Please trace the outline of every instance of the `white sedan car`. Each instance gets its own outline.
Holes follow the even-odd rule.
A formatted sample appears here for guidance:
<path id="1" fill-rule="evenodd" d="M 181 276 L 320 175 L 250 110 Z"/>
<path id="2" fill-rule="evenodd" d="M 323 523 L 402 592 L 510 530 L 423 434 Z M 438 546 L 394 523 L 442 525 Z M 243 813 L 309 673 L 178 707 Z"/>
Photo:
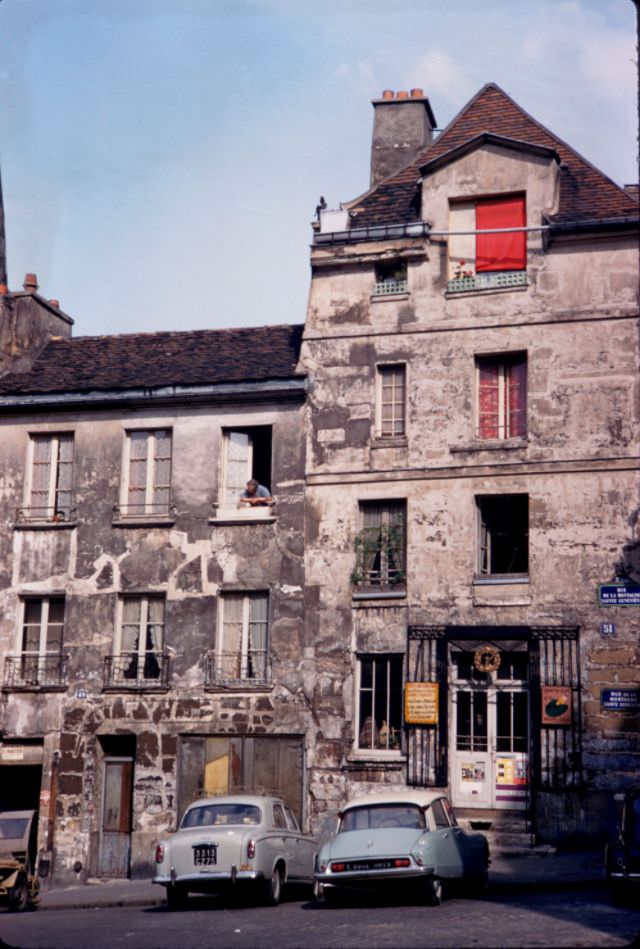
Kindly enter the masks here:
<path id="1" fill-rule="evenodd" d="M 189 893 L 217 893 L 247 883 L 255 886 L 265 902 L 274 906 L 280 900 L 282 888 L 286 883 L 313 883 L 313 872 L 316 844 L 312 837 L 301 832 L 294 813 L 284 800 L 269 795 L 253 794 L 233 794 L 198 800 L 186 809 L 178 831 L 156 846 L 156 873 L 152 882 L 165 887 L 169 909 L 176 909 L 184 906 Z"/>

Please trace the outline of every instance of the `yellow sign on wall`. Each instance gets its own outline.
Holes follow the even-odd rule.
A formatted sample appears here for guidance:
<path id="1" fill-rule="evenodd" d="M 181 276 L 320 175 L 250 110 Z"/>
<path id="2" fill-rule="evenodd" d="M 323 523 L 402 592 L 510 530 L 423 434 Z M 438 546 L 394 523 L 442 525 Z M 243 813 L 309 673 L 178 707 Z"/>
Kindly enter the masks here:
<path id="1" fill-rule="evenodd" d="M 407 682 L 405 686 L 405 700 L 404 704 L 405 720 L 406 724 L 420 724 L 433 725 L 438 723 L 439 686 L 438 682 Z"/>

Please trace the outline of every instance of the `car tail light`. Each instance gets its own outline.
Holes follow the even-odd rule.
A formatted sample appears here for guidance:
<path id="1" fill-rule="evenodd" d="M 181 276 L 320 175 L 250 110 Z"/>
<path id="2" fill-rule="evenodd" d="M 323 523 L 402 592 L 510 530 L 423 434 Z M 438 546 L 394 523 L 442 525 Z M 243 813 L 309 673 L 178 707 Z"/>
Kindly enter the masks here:
<path id="1" fill-rule="evenodd" d="M 341 862 L 331 862 L 331 871 L 337 873 L 344 872 L 346 868 L 345 863 Z"/>
<path id="2" fill-rule="evenodd" d="M 254 839 L 249 839 L 247 846 L 247 858 L 252 859 L 255 857 L 256 847 Z"/>
<path id="3" fill-rule="evenodd" d="M 394 868 L 401 868 L 410 866 L 410 862 L 409 858 L 398 858 L 394 860 Z"/>
<path id="4" fill-rule="evenodd" d="M 155 852 L 155 863 L 159 863 L 163 862 L 165 855 L 165 847 L 161 844 L 157 844 Z"/>

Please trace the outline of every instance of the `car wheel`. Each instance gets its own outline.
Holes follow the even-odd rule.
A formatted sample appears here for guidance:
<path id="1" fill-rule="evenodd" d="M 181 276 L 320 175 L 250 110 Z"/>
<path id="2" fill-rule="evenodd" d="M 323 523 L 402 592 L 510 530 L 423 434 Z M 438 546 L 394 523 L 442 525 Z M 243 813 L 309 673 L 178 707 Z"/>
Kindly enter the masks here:
<path id="1" fill-rule="evenodd" d="M 188 894 L 184 888 L 176 885 L 167 886 L 166 891 L 167 908 L 171 911 L 176 911 L 184 909 L 186 907 Z"/>
<path id="2" fill-rule="evenodd" d="M 264 893 L 266 904 L 272 906 L 278 905 L 281 899 L 283 878 L 281 869 L 278 865 L 273 870 L 270 878 L 265 882 Z"/>
<path id="3" fill-rule="evenodd" d="M 428 906 L 437 906 L 441 904 L 443 899 L 443 885 L 441 880 L 438 877 L 432 876 L 427 878 L 425 885 L 425 900 Z"/>
<path id="4" fill-rule="evenodd" d="M 29 899 L 29 894 L 27 882 L 25 876 L 19 876 L 14 886 L 9 890 L 8 899 L 9 909 L 14 912 L 23 911 L 27 907 Z"/>
<path id="5" fill-rule="evenodd" d="M 329 886 L 331 887 L 323 887 L 323 897 L 325 902 L 328 907 L 334 907 L 343 906 L 345 901 L 344 894 L 337 888 Z"/>

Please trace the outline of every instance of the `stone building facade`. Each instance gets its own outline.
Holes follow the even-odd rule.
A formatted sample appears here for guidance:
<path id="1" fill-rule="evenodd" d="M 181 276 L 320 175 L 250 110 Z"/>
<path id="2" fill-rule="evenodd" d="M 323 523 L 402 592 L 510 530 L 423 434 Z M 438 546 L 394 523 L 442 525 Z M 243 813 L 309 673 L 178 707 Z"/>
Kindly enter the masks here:
<path id="1" fill-rule="evenodd" d="M 379 782 L 446 787 L 462 814 L 496 820 L 520 816 L 511 826 L 545 841 L 604 832 L 614 793 L 638 780 L 640 574 L 633 558 L 639 539 L 638 191 L 620 189 L 492 84 L 484 87 L 436 138 L 432 108 L 420 89 L 376 99 L 370 186 L 365 195 L 319 215 L 311 254 L 312 280 L 301 361 L 314 376 L 309 398 L 305 550 L 309 637 L 323 651 L 324 708 L 317 710 L 325 744 L 309 786 L 327 805 Z"/>
<path id="2" fill-rule="evenodd" d="M 0 647 L 3 657 L 0 762 L 0 794 L 3 808 L 39 807 L 42 865 L 59 879 L 149 874 L 155 841 L 175 826 L 177 814 L 197 795 L 241 787 L 278 788 L 307 822 L 305 758 L 310 716 L 309 682 L 304 670 L 303 527 L 304 458 L 303 419 L 305 380 L 297 371 L 301 326 L 260 329 L 72 339 L 70 319 L 38 295 L 33 281 L 22 293 L 4 295 L 4 353 L 20 366 L 0 379 L 2 463 L 2 581 L 0 593 Z M 251 475 L 272 492 L 272 503 L 257 507 L 238 500 Z"/>
<path id="3" fill-rule="evenodd" d="M 247 786 L 279 789 L 290 800 L 304 825 L 314 830 L 353 792 L 382 784 L 446 787 L 461 811 L 473 815 L 517 814 L 539 841 L 603 831 L 613 794 L 636 780 L 638 759 L 638 616 L 637 597 L 639 395 L 637 198 L 614 184 L 490 84 L 436 138 L 433 111 L 420 90 L 376 99 L 370 189 L 336 211 L 323 209 L 314 225 L 310 298 L 305 326 L 73 338 L 71 321 L 28 274 L 22 291 L 10 292 L 0 268 L 0 807 L 39 807 L 41 867 L 58 880 L 149 874 L 153 848 L 193 796 Z M 273 502 L 256 508 L 239 499 L 250 476 L 269 488 Z"/>

